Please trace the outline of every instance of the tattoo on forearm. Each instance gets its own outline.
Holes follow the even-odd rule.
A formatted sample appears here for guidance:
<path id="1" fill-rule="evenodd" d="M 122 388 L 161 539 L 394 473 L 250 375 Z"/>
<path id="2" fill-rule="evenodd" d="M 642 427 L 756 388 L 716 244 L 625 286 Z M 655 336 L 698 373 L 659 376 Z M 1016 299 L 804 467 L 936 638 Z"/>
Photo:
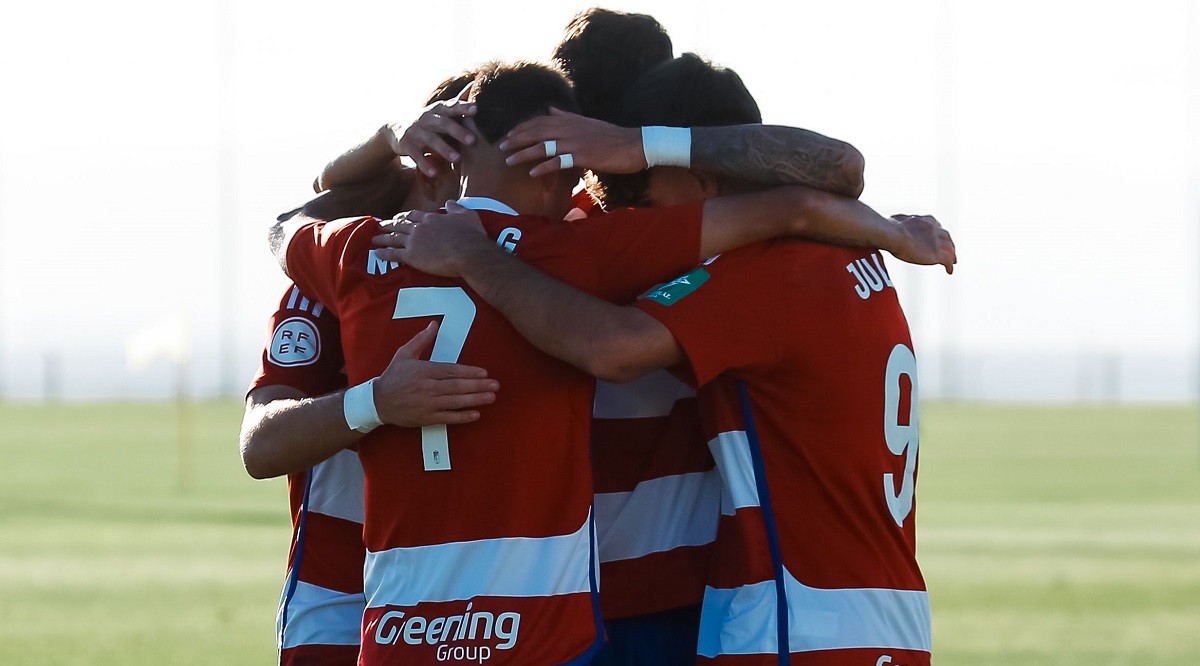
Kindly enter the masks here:
<path id="1" fill-rule="evenodd" d="M 692 166 L 743 179 L 773 185 L 797 184 L 836 193 L 857 197 L 862 191 L 861 157 L 857 150 L 845 143 L 797 127 L 759 126 L 693 128 Z"/>

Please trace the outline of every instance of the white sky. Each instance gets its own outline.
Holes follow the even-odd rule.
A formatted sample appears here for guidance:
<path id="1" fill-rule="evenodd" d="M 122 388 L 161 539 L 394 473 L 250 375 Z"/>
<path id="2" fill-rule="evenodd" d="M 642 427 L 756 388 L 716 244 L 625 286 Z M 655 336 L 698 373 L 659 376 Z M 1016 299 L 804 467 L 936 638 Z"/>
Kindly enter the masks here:
<path id="1" fill-rule="evenodd" d="M 611 2 L 604 6 L 653 14 L 670 30 L 677 52 L 696 51 L 737 70 L 757 97 L 767 122 L 797 125 L 850 141 L 868 157 L 866 202 L 881 212 L 933 212 L 954 232 L 962 261 L 955 276 L 893 267 L 922 358 L 924 387 L 994 393 L 1026 372 L 1001 359 L 1022 358 L 1049 373 L 1035 381 L 1077 389 L 1107 371 L 1075 360 L 1120 355 L 1126 376 L 1142 372 L 1143 395 L 1194 395 L 1200 318 L 1200 157 L 1200 4 L 1186 0 L 953 2 L 948 0 L 777 3 L 689 1 Z M 195 391 L 240 390 L 252 373 L 266 318 L 285 283 L 265 250 L 264 229 L 277 212 L 302 202 L 320 165 L 388 120 L 412 118 L 427 90 L 445 75 L 490 58 L 546 58 L 571 15 L 587 3 L 452 1 L 421 6 L 393 0 L 332 3 L 114 0 L 106 3 L 69 1 L 6 5 L 0 33 L 0 395 L 37 395 L 45 383 L 44 358 L 56 358 L 68 394 L 154 394 L 170 383 L 163 367 L 128 375 L 123 367 L 126 339 L 172 314 L 184 317 L 193 329 Z M 953 349 L 976 359 L 950 369 L 940 361 Z M 1156 391 L 1154 373 L 1163 373 L 1176 389 Z"/>

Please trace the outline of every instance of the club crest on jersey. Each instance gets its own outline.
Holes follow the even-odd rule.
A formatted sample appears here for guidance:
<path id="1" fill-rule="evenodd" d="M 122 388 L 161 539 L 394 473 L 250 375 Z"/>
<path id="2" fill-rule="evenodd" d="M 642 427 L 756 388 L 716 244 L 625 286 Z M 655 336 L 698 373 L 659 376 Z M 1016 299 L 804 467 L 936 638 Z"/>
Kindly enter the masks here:
<path id="1" fill-rule="evenodd" d="M 653 301 L 665 306 L 670 306 L 693 292 L 710 279 L 710 273 L 703 268 L 698 268 L 670 282 L 657 286 L 641 297 Z"/>
<path id="2" fill-rule="evenodd" d="M 874 293 L 881 292 L 886 287 L 894 287 L 877 253 L 872 253 L 869 258 L 860 258 L 846 265 L 846 270 L 856 278 L 857 282 L 854 286 L 854 290 L 861 299 L 866 300 Z"/>
<path id="3" fill-rule="evenodd" d="M 268 353 L 269 360 L 276 365 L 283 367 L 295 367 L 315 363 L 320 353 L 320 338 L 318 330 L 308 319 L 301 317 L 292 317 L 281 322 L 275 327 Z"/>

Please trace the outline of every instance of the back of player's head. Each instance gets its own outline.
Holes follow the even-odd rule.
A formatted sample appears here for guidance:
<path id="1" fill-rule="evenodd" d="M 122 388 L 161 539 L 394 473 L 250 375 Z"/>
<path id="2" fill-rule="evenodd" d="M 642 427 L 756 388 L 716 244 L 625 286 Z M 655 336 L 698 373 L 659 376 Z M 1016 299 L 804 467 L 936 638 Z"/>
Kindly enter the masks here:
<path id="1" fill-rule="evenodd" d="M 609 120 L 616 103 L 637 77 L 657 64 L 670 60 L 673 55 L 673 46 L 669 36 L 661 24 L 650 15 L 614 11 L 594 7 L 578 13 L 568 24 L 562 39 L 554 51 L 553 57 L 574 83 L 581 111 L 584 115 Z"/>
<path id="2" fill-rule="evenodd" d="M 493 62 L 480 67 L 473 81 L 468 99 L 476 105 L 477 110 L 473 120 L 484 140 L 491 144 L 496 143 L 519 123 L 539 115 L 547 115 L 551 107 L 577 113 L 578 107 L 571 84 L 562 71 L 555 67 L 539 63 L 520 61 L 509 63 Z"/>
<path id="3" fill-rule="evenodd" d="M 659 125 L 679 127 L 716 126 L 761 123 L 761 113 L 755 100 L 740 77 L 734 70 L 716 65 L 693 53 L 686 53 L 648 71 L 636 80 L 621 98 L 614 112 L 613 122 L 628 127 Z"/>
<path id="4" fill-rule="evenodd" d="M 693 53 L 686 53 L 648 71 L 636 81 L 622 97 L 613 114 L 613 123 L 628 127 L 637 127 L 651 125 L 678 127 L 709 127 L 761 123 L 761 113 L 755 100 L 735 70 L 718 66 Z M 593 193 L 606 207 L 636 205 L 642 200 L 648 180 L 646 172 L 619 175 L 597 174 L 598 187 L 592 187 Z"/>

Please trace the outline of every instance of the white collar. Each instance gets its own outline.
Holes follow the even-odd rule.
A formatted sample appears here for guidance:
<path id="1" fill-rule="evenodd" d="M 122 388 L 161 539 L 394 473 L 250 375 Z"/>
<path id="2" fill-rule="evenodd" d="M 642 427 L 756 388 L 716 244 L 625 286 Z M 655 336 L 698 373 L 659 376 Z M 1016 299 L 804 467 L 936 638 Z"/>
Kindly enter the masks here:
<path id="1" fill-rule="evenodd" d="M 471 210 L 485 210 L 518 217 L 519 213 L 514 209 L 500 201 L 486 197 L 463 197 L 456 202 L 460 205 Z"/>

